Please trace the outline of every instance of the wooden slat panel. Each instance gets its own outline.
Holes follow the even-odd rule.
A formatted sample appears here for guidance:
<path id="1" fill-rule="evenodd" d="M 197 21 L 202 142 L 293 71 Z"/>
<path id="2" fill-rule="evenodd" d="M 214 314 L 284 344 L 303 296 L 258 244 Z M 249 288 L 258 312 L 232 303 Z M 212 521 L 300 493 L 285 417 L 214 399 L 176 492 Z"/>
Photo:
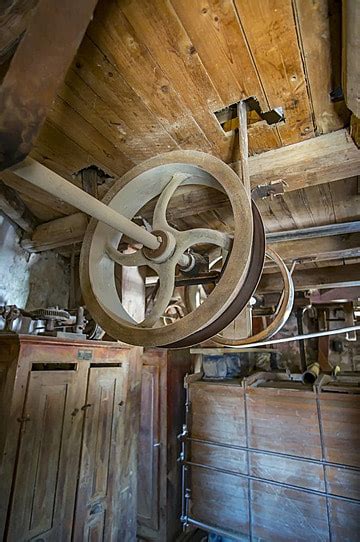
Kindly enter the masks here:
<path id="1" fill-rule="evenodd" d="M 80 146 L 77 141 L 73 141 L 61 130 L 52 123 L 50 116 L 41 129 L 30 156 L 66 178 L 73 181 L 72 175 L 82 169 L 90 165 L 97 165 L 106 171 L 106 167 L 103 163 L 98 164 L 93 156 Z"/>
<path id="2" fill-rule="evenodd" d="M 197 150 L 209 151 L 211 146 L 205 135 L 192 117 L 191 113 L 182 103 L 172 83 L 159 65 L 154 59 L 147 47 L 141 42 L 141 38 L 127 20 L 119 8 L 119 4 L 112 0 L 99 5 L 94 19 L 88 30 L 88 36 L 92 39 L 115 66 L 151 111 L 160 119 L 162 124 L 168 132 L 182 148 L 197 148 Z"/>
<path id="3" fill-rule="evenodd" d="M 219 2 L 215 0 L 206 1 L 200 0 L 189 2 L 185 0 L 171 0 L 177 14 L 187 32 L 207 71 L 224 105 L 229 105 L 247 97 L 254 96 L 258 99 L 263 110 L 267 110 L 268 102 L 264 93 L 250 53 L 246 44 L 246 39 L 243 32 L 232 1 L 226 0 Z"/>
<path id="4" fill-rule="evenodd" d="M 349 395 L 334 393 L 324 393 L 320 395 L 320 407 L 325 459 L 329 461 L 341 464 L 360 467 L 360 456 L 359 452 L 360 444 L 360 397 L 355 395 Z"/>
<path id="5" fill-rule="evenodd" d="M 360 202 L 359 179 L 358 177 L 353 177 L 351 178 L 342 180 L 335 183 L 329 184 L 332 199 L 334 203 L 334 207 L 336 222 L 341 222 L 355 220 L 359 219 L 360 211 Z"/>
<path id="6" fill-rule="evenodd" d="M 322 459 L 316 401 L 313 393 L 294 390 L 256 389 L 248 389 L 246 398 L 248 413 L 249 447 L 254 448 L 279 452 L 317 459 Z"/>
<path id="7" fill-rule="evenodd" d="M 225 153 L 229 161 L 231 154 L 231 142 L 225 135 L 217 121 L 210 111 L 223 108 L 223 104 L 200 60 L 195 48 L 180 22 L 169 1 L 165 0 L 127 0 L 120 5 L 125 16 L 137 33 L 142 42 L 149 50 L 153 57 L 169 79 L 184 105 L 188 108 L 196 122 L 208 139 L 211 151 L 221 156 Z"/>
<path id="8" fill-rule="evenodd" d="M 218 384 L 203 383 L 200 385 L 190 387 L 192 437 L 200 439 L 222 443 L 242 446 L 246 445 L 244 400 L 244 395 L 241 387 Z"/>
<path id="9" fill-rule="evenodd" d="M 178 148 L 177 143 L 162 126 L 161 119 L 157 119 L 149 110 L 144 103 L 130 86 L 116 67 L 89 37 L 85 36 L 83 41 L 65 81 L 68 88 L 77 93 L 81 91 L 80 100 L 85 101 L 83 97 L 87 96 L 93 106 L 94 124 L 103 127 L 109 134 L 113 132 L 113 142 L 124 149 L 128 148 L 128 156 L 136 163 L 157 154 Z M 71 97 L 71 104 L 86 114 L 86 107 L 78 99 L 76 107 Z M 68 92 L 64 87 L 63 92 Z"/>
<path id="10" fill-rule="evenodd" d="M 360 502 L 360 471 L 348 469 L 341 467 L 335 467 L 327 465 L 325 468 L 327 483 L 327 488 L 329 493 L 359 500 Z"/>
<path id="11" fill-rule="evenodd" d="M 191 39 L 192 43 L 221 99 L 223 105 L 218 104 L 217 109 L 229 105 L 247 97 L 254 96 L 258 99 L 264 111 L 269 109 L 269 104 L 267 100 L 257 73 L 232 1 L 228 0 L 220 2 L 215 0 L 207 1 L 201 0 L 191 2 L 172 0 L 172 4 L 178 16 Z M 263 123 L 249 129 L 249 145 L 250 153 L 263 152 L 268 149 L 279 147 L 280 141 L 276 127 L 270 127 Z M 216 110 L 215 104 L 212 104 L 212 111 Z M 238 146 L 235 137 L 234 146 Z M 233 156 L 238 154 L 237 148 Z M 221 157 L 226 160 L 225 156 Z"/>
<path id="12" fill-rule="evenodd" d="M 331 102 L 330 93 L 336 86 L 336 75 L 334 65 L 336 61 L 340 64 L 341 47 L 336 42 L 337 35 L 334 35 L 341 18 L 341 5 L 337 2 L 325 0 L 296 0 L 293 4 L 297 18 L 299 34 L 303 51 L 306 72 L 315 119 L 316 133 L 321 134 L 336 130 L 344 126 L 344 102 Z"/>
<path id="13" fill-rule="evenodd" d="M 300 54 L 291 0 L 234 0 L 242 25 L 266 94 L 271 108 L 283 106 L 286 122 L 278 125 L 278 129 L 282 143 L 286 145 L 300 141 L 314 135 L 314 131 L 305 77 Z"/>
<path id="14" fill-rule="evenodd" d="M 248 480 L 233 475 L 216 472 L 201 468 L 191 467 L 191 478 L 192 482 L 191 503 L 190 512 L 191 516 L 210 525 L 226 526 L 226 530 L 236 532 L 237 536 L 242 532 L 244 536 L 244 540 L 248 540 L 249 524 Z"/>
<path id="15" fill-rule="evenodd" d="M 214 467 L 234 472 L 235 473 L 248 473 L 247 462 L 247 452 L 243 450 L 239 450 L 208 444 L 192 441 L 189 447 L 191 451 L 190 460 L 195 463 L 208 465 Z"/>
<path id="16" fill-rule="evenodd" d="M 325 491 L 325 483 L 323 469 L 322 465 L 279 456 L 259 453 L 249 452 L 250 474 L 257 477 L 315 490 L 320 491 Z"/>
<path id="17" fill-rule="evenodd" d="M 331 530 L 331 538 L 332 542 L 360 542 L 360 537 L 359 521 L 360 513 L 360 504 L 341 501 L 334 499 L 329 499 L 329 515 Z"/>
<path id="18" fill-rule="evenodd" d="M 70 105 L 65 101 L 58 97 L 53 104 L 51 112 L 51 122 L 60 130 L 73 140 L 77 142 L 85 151 L 95 158 L 95 163 L 100 163 L 104 165 L 107 172 L 111 174 L 121 176 L 135 164 L 127 157 L 115 146 L 113 142 L 108 140 L 99 129 L 82 117 L 75 108 Z"/>
<path id="19" fill-rule="evenodd" d="M 301 491 L 283 488 L 262 482 L 251 481 L 251 504 L 252 532 L 253 536 L 266 540 L 280 542 L 299 541 L 316 542 L 324 542 L 329 540 L 329 528 L 327 519 L 326 498 L 321 496 L 306 493 Z"/>

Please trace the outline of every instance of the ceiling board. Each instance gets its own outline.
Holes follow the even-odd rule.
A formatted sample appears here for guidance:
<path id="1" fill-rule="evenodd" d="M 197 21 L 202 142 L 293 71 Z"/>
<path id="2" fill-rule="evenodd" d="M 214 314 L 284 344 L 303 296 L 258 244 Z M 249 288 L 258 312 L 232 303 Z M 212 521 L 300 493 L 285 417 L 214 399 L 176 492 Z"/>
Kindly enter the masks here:
<path id="1" fill-rule="evenodd" d="M 47 120 L 57 131 L 49 136 L 49 127 L 44 128 L 36 146 L 36 156 L 43 162 L 49 157 L 52 165 L 67 169 L 67 178 L 90 163 L 117 177 L 130 167 L 151 156 L 177 148 L 198 150 L 212 153 L 227 162 L 235 161 L 239 156 L 237 135 L 225 135 L 213 112 L 248 96 L 256 96 L 263 110 L 280 106 L 284 108 L 286 123 L 270 126 L 263 121 L 249 126 L 249 147 L 251 155 L 303 140 L 314 135 L 308 85 L 291 0 L 221 0 L 122 0 L 100 0 L 93 20 Z M 64 158 L 64 147 L 69 157 Z"/>

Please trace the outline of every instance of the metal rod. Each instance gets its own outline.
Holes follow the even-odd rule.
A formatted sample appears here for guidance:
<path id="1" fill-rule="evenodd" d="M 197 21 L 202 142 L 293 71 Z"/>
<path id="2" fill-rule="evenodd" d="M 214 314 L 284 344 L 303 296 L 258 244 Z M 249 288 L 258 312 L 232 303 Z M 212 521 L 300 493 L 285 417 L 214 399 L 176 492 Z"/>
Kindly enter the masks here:
<path id="1" fill-rule="evenodd" d="M 142 228 L 92 196 L 54 172 L 36 161 L 30 159 L 26 159 L 21 163 L 13 167 L 12 171 L 25 180 L 93 217 L 121 232 L 132 239 L 150 249 L 155 250 L 160 246 L 160 242 L 156 236 Z"/>
<path id="2" fill-rule="evenodd" d="M 307 367 L 306 359 L 306 355 L 305 344 L 302 340 L 299 340 L 300 363 L 300 368 L 302 372 L 305 372 Z M 297 324 L 299 337 L 303 335 L 303 316 L 306 308 L 298 307 L 296 314 Z"/>
<path id="3" fill-rule="evenodd" d="M 286 482 L 282 482 L 249 474 L 246 474 L 225 469 L 201 463 L 197 463 L 186 460 L 186 464 L 191 467 L 202 468 L 219 473 L 249 480 L 252 480 L 279 487 L 288 489 L 299 490 L 302 492 L 314 495 L 323 496 L 333 499 L 340 500 L 356 504 L 360 503 L 360 500 L 355 498 L 342 496 L 330 493 L 327 491 L 322 491 L 292 484 Z"/>
<path id="4" fill-rule="evenodd" d="M 297 240 L 322 237 L 360 232 L 360 221 L 354 221 L 350 222 L 337 224 L 331 224 L 294 230 L 269 233 L 266 234 L 266 241 L 269 243 L 275 243 L 292 240 Z"/>
<path id="5" fill-rule="evenodd" d="M 246 451 L 256 454 L 287 458 L 296 460 L 305 463 L 323 465 L 330 466 L 342 469 L 349 469 L 360 474 L 360 467 L 356 467 L 328 461 L 324 459 L 318 459 L 302 457 L 296 455 L 283 452 L 275 452 L 270 450 L 266 450 L 261 448 L 255 448 L 248 446 L 234 445 L 225 443 L 221 443 L 193 437 L 187 435 L 186 440 L 188 441 L 226 449 Z"/>
<path id="6" fill-rule="evenodd" d="M 296 341 L 305 340 L 318 337 L 336 335 L 350 332 L 360 330 L 360 325 L 330 330 L 316 332 L 303 335 L 299 335 L 295 336 L 268 340 L 251 344 L 251 347 L 261 346 L 271 344 L 275 344 L 291 342 Z M 248 347 L 250 345 L 239 345 L 235 347 L 228 346 L 225 348 L 231 348 L 235 349 L 240 348 L 240 349 Z"/>

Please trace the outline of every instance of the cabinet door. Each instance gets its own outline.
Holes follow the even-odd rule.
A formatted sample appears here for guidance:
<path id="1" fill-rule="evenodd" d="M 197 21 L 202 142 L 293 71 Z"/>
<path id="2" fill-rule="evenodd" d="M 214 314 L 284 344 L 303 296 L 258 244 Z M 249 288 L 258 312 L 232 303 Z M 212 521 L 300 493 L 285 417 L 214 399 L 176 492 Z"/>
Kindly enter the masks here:
<path id="1" fill-rule="evenodd" d="M 74 371 L 63 370 L 35 371 L 30 372 L 26 399 L 22 422 L 19 452 L 12 499 L 7 540 L 17 542 L 35 538 L 42 541 L 49 540 L 70 540 L 71 536 L 77 476 L 80 452 L 82 421 L 81 407 L 84 403 L 86 384 L 85 375 L 78 372 L 74 363 Z"/>
<path id="2" fill-rule="evenodd" d="M 140 427 L 138 454 L 138 521 L 141 526 L 145 526 L 155 531 L 159 529 L 159 514 L 160 510 L 159 495 L 159 474 L 160 436 L 160 413 L 159 408 L 160 396 L 159 398 L 160 388 L 159 384 L 160 376 L 160 366 L 143 365 L 142 373 L 141 396 Z"/>
<path id="3" fill-rule="evenodd" d="M 123 452 L 125 435 L 124 431 L 126 400 L 126 375 L 124 369 L 120 367 L 91 367 L 89 373 L 89 377 L 86 401 L 80 472 L 76 507 L 74 541 L 88 540 L 92 542 L 103 541 L 127 540 L 126 533 L 127 510 L 122 507 L 123 495 L 127 488 L 123 486 L 122 474 L 126 465 L 131 469 L 137 467 L 130 465 L 128 459 Z"/>

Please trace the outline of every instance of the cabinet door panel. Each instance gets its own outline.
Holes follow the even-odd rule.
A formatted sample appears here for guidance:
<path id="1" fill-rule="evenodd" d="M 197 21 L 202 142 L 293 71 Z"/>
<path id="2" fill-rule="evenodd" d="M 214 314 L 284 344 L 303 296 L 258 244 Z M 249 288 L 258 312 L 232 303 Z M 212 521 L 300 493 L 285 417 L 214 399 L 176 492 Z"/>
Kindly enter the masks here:
<path id="1" fill-rule="evenodd" d="M 85 387 L 85 379 L 81 379 L 76 371 L 50 371 L 30 372 L 28 388 L 24 411 L 18 461 L 14 487 L 8 533 L 8 540 L 26 540 L 40 536 L 45 540 L 68 540 L 71 536 L 73 512 L 75 498 L 77 473 L 80 450 L 82 416 L 80 409 L 84 401 Z"/>
<path id="2" fill-rule="evenodd" d="M 77 500 L 75 527 L 75 540 L 88 540 L 105 541 L 120 540 L 124 511 L 119 509 L 120 497 L 122 491 L 121 480 L 120 462 L 127 459 L 123 457 L 125 405 L 124 370 L 120 367 L 116 368 L 92 367 L 90 371 L 86 400 L 83 439 L 79 482 Z"/>
<path id="3" fill-rule="evenodd" d="M 159 443 L 160 437 L 159 386 L 160 372 L 160 368 L 155 366 L 144 365 L 142 373 L 140 426 L 138 456 L 138 519 L 141 524 L 155 530 L 159 529 L 159 458 L 160 448 Z"/>

